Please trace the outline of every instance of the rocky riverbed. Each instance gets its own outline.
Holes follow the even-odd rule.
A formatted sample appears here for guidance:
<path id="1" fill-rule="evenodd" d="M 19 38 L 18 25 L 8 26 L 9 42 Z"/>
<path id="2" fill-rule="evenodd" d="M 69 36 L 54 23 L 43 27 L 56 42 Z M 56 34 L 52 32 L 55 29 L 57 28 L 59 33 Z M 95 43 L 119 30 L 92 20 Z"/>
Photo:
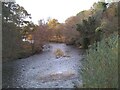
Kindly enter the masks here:
<path id="1" fill-rule="evenodd" d="M 82 79 L 80 74 L 80 70 L 81 64 L 82 55 L 81 51 L 73 46 L 68 46 L 64 44 L 57 43 L 54 43 L 50 44 L 49 50 L 44 50 L 43 53 L 34 55 L 29 57 L 30 58 L 21 59 L 10 62 L 7 62 L 3 64 L 3 84 L 3 88 L 73 88 L 77 85 L 78 86 L 82 86 Z M 60 49 L 64 54 L 65 55 L 58 58 L 57 59 L 54 53 L 56 49 Z"/>

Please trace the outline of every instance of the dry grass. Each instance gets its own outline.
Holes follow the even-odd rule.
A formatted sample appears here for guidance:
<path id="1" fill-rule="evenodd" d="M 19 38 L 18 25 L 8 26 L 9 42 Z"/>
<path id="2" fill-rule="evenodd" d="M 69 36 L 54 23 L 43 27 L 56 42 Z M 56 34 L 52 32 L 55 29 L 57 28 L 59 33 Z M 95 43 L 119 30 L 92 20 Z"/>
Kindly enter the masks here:
<path id="1" fill-rule="evenodd" d="M 56 58 L 59 58 L 64 56 L 64 52 L 60 49 L 56 49 L 58 50 L 55 50 L 54 55 L 55 53 Z"/>

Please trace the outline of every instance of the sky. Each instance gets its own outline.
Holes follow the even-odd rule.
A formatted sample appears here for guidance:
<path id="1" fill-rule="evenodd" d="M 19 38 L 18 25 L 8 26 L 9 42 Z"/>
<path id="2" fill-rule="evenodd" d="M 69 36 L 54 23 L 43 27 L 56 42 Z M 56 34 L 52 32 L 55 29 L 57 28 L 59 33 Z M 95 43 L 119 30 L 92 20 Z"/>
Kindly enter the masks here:
<path id="1" fill-rule="evenodd" d="M 43 19 L 46 21 L 49 17 L 52 18 L 53 18 L 57 19 L 60 23 L 64 23 L 65 20 L 70 17 L 75 15 L 81 11 L 90 9 L 90 8 L 93 4 L 94 3 L 100 1 L 98 0 L 16 0 L 16 3 L 20 4 L 19 5 L 24 7 L 26 11 L 27 9 L 28 13 L 30 13 L 32 17 L 32 21 L 36 24 L 38 24 L 38 20 Z"/>

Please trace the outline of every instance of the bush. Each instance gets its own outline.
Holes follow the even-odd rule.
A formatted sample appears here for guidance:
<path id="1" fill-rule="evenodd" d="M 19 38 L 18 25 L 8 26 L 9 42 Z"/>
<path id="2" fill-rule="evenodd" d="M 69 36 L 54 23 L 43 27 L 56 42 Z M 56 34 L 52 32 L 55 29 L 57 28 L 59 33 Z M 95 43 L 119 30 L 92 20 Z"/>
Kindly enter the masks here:
<path id="1" fill-rule="evenodd" d="M 118 35 L 114 34 L 112 35 L 108 38 L 104 38 L 102 41 L 97 43 L 97 47 L 95 47 L 96 45 L 94 44 L 87 52 L 87 54 L 85 60 L 83 60 L 82 65 L 83 65 L 82 70 L 83 83 L 83 87 L 92 88 L 117 88 L 118 86 Z"/>
<path id="2" fill-rule="evenodd" d="M 2 44 L 4 45 L 2 53 L 3 53 L 2 57 L 2 61 L 5 62 L 6 62 L 19 59 L 28 57 L 33 54 L 32 53 L 32 52 L 30 43 L 26 42 L 20 42 L 20 43 L 16 48 L 13 44 L 12 42 L 11 47 L 10 46 L 9 48 L 10 44 L 9 45 L 8 48 L 6 44 Z M 7 43 L 10 41 L 6 41 Z M 17 41 L 16 43 L 18 43 Z"/>
<path id="3" fill-rule="evenodd" d="M 82 42 L 82 46 L 84 49 L 88 49 L 88 47 L 90 44 L 90 42 L 88 38 L 83 38 Z"/>
<path id="4" fill-rule="evenodd" d="M 54 53 L 57 59 L 58 58 L 64 56 L 64 53 L 61 49 L 57 49 Z"/>

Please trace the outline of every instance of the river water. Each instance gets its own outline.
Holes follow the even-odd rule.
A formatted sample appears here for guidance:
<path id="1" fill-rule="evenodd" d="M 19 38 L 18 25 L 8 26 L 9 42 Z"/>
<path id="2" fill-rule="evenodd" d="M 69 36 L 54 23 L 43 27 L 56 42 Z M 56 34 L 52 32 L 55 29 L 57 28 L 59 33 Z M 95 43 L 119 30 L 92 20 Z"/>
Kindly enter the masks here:
<path id="1" fill-rule="evenodd" d="M 37 54 L 24 59 L 14 60 L 16 61 L 8 62 L 3 64 L 3 69 L 2 78 L 3 88 L 74 88 L 77 83 L 80 86 L 82 86 L 82 79 L 80 73 L 81 62 L 82 56 L 81 50 L 78 49 L 73 46 L 68 46 L 64 44 L 56 43 L 51 43 L 50 45 L 50 49 L 48 50 L 43 51 L 41 54 Z M 62 50 L 62 52 L 64 52 L 65 57 L 56 58 L 55 54 L 53 53 L 58 49 Z"/>

